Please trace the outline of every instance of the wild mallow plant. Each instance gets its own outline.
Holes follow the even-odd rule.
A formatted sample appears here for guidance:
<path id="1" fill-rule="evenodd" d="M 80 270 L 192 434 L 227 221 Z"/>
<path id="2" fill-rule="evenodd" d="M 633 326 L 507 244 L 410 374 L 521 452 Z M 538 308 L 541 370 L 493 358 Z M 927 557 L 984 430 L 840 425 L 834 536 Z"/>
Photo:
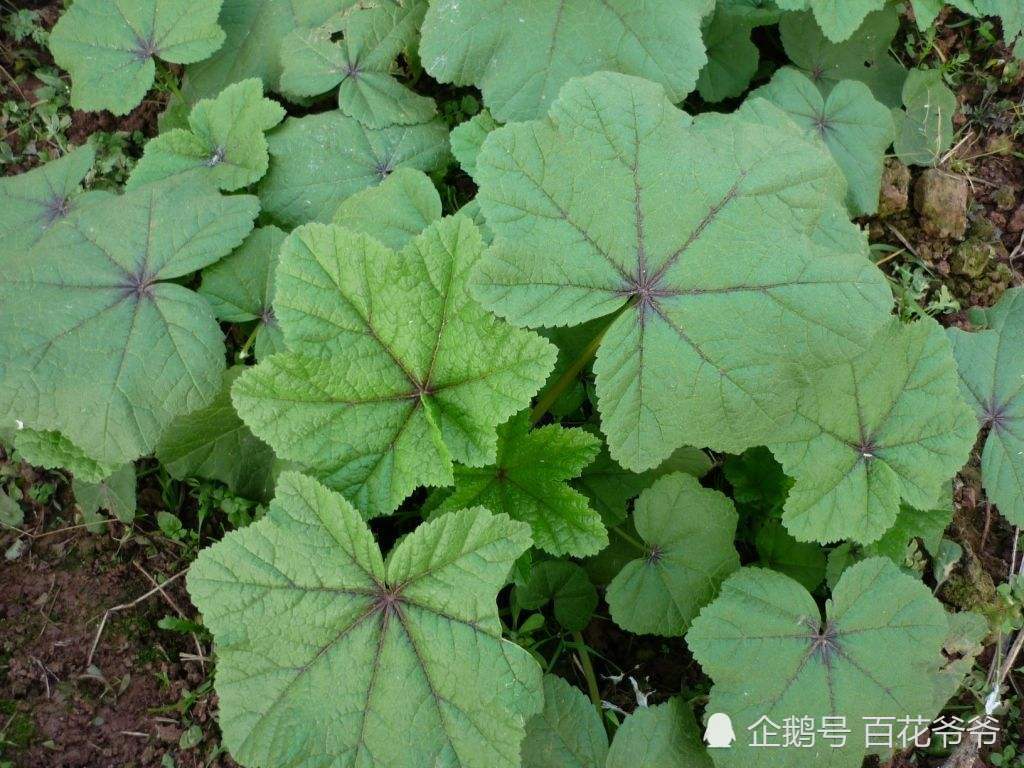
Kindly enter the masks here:
<path id="1" fill-rule="evenodd" d="M 958 690 L 987 630 L 980 616 L 948 612 L 904 559 L 912 540 L 937 557 L 952 513 L 949 484 L 982 434 L 981 478 L 989 498 L 1012 523 L 1024 524 L 1024 293 L 1011 290 L 995 307 L 974 312 L 970 331 L 894 319 L 892 292 L 852 217 L 875 211 L 885 153 L 931 165 L 950 147 L 955 100 L 938 71 L 908 70 L 890 53 L 902 6 L 882 0 L 675 0 L 668 2 L 229 0 L 75 0 L 50 37 L 55 60 L 69 71 L 76 107 L 129 112 L 153 84 L 156 62 L 186 65 L 180 96 L 119 194 L 89 190 L 95 153 L 90 145 L 0 184 L 0 435 L 30 462 L 71 471 L 81 504 L 132 519 L 133 461 L 153 454 L 174 479 L 204 478 L 267 506 L 265 516 L 204 549 L 189 571 L 188 590 L 215 642 L 221 730 L 234 759 L 250 768 L 333 766 L 590 768 L 634 766 L 859 766 L 868 752 L 860 717 L 935 717 Z M 666 691 L 623 717 L 605 712 L 581 633 L 601 613 L 627 633 L 682 639 L 709 680 L 710 700 L 696 713 L 688 691 Z M 794 717 L 847 718 L 848 743 L 754 750 L 743 738 L 759 719 Z M 568 682 L 573 667 L 544 656 L 539 630 L 580 652 L 589 696 Z M 961 13 L 999 16 L 1008 42 L 1022 31 L 1013 2 L 959 0 Z M 729 749 L 704 750 L 700 728 L 715 712 L 728 714 L 740 739 Z M 751 31 L 776 27 L 785 57 L 766 78 Z M 443 84 L 477 87 L 484 107 L 470 118 L 424 72 Z M 454 158 L 475 197 L 462 207 L 445 179 Z M 917 24 L 928 26 L 943 4 L 912 0 Z M 728 113 L 718 103 L 744 96 Z"/>

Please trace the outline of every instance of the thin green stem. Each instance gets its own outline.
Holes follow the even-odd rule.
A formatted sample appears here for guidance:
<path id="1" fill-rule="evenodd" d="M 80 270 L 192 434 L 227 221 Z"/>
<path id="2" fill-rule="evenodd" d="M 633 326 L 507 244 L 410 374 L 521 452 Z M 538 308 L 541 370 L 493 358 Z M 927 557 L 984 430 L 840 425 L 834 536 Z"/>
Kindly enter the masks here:
<path id="1" fill-rule="evenodd" d="M 640 551 L 649 554 L 649 547 L 646 546 L 640 541 L 623 530 L 618 526 L 610 526 L 610 529 L 620 537 L 632 545 Z"/>
<path id="2" fill-rule="evenodd" d="M 596 677 L 585 641 L 579 631 L 572 632 L 573 641 L 577 647 L 587 686 L 590 699 L 596 709 L 599 719 L 603 720 L 603 711 L 601 699 Z"/>
<path id="3" fill-rule="evenodd" d="M 562 374 L 539 398 L 531 413 L 531 424 L 535 424 L 540 421 L 562 394 L 569 388 L 579 375 L 594 357 L 601 342 L 608 329 L 628 304 L 611 316 L 610 320 L 587 345 L 576 359 Z"/>
<path id="4" fill-rule="evenodd" d="M 258 321 L 246 341 L 238 353 L 237 358 L 238 362 L 244 362 L 248 356 L 249 351 L 260 329 L 261 325 Z"/>

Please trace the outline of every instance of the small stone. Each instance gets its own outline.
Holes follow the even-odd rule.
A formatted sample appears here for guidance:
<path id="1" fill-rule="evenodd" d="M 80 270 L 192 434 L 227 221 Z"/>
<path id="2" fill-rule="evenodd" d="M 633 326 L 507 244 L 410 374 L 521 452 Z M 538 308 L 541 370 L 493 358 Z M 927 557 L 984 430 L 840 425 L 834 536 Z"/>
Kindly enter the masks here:
<path id="1" fill-rule="evenodd" d="M 991 262 L 995 255 L 995 250 L 991 244 L 974 239 L 970 239 L 959 245 L 950 260 L 951 270 L 956 274 L 972 278 L 979 278 L 987 271 Z"/>
<path id="2" fill-rule="evenodd" d="M 1007 225 L 1007 230 L 1012 233 L 1018 233 L 1024 231 L 1024 204 L 1021 204 L 1010 219 Z"/>
<path id="3" fill-rule="evenodd" d="M 889 158 L 886 162 L 883 172 L 879 198 L 878 217 L 885 218 L 901 213 L 907 209 L 909 201 L 909 191 L 911 176 L 910 169 L 896 158 Z"/>
<path id="4" fill-rule="evenodd" d="M 967 230 L 967 211 L 969 191 L 966 178 L 936 169 L 932 168 L 923 172 L 916 182 L 914 193 L 914 205 L 921 218 L 921 226 L 925 233 L 931 237 L 962 240 Z"/>
<path id="5" fill-rule="evenodd" d="M 1020 198 L 1019 197 L 1016 189 L 1010 185 L 1004 185 L 996 190 L 992 195 L 993 202 L 995 202 L 999 210 L 1006 211 L 1013 209 Z"/>

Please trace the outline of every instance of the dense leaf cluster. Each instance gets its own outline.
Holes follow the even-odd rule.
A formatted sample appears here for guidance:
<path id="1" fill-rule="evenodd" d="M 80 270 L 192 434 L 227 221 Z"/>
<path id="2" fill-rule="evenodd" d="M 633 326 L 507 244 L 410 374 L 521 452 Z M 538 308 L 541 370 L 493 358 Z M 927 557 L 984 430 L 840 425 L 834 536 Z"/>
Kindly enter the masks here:
<path id="1" fill-rule="evenodd" d="M 182 89 L 121 194 L 87 191 L 95 153 L 87 146 L 0 185 L 0 433 L 29 461 L 72 471 L 82 511 L 132 519 L 135 459 L 154 454 L 173 478 L 209 478 L 269 507 L 265 516 L 203 551 L 189 572 L 189 592 L 216 641 L 221 728 L 234 758 L 252 768 L 367 766 L 859 766 L 868 748 L 858 735 L 844 749 L 704 750 L 696 714 L 681 696 L 619 718 L 601 717 L 582 692 L 540 666 L 520 614 L 552 607 L 558 635 L 578 636 L 602 608 L 623 631 L 684 639 L 712 685 L 705 713 L 728 712 L 740 734 L 761 716 L 935 716 L 956 690 L 972 656 L 951 662 L 944 649 L 974 647 L 985 629 L 969 614 L 949 615 L 916 574 L 900 567 L 911 540 L 935 555 L 952 512 L 948 486 L 983 432 L 982 476 L 990 500 L 1016 525 L 1024 522 L 1024 292 L 972 316 L 977 331 L 944 330 L 931 318 L 904 325 L 892 317 L 893 295 L 853 217 L 875 212 L 886 151 L 911 164 L 934 165 L 950 147 L 956 100 L 937 71 L 906 69 L 890 52 L 900 8 L 883 0 L 608 0 L 568 3 L 551 0 L 75 0 L 50 37 L 55 60 L 71 74 L 75 107 L 128 113 L 153 85 L 157 61 L 185 65 Z M 1015 0 L 958 0 L 959 12 L 999 17 L 1008 44 L 1024 32 L 1024 12 Z M 451 87 L 478 88 L 485 110 L 454 116 L 434 100 Z M 383 552 L 367 522 L 401 510 L 399 543 Z M 767 77 L 752 35 L 773 34 L 786 60 Z M 943 7 L 938 0 L 910 0 L 917 23 L 925 29 Z M 462 208 L 445 178 L 477 192 Z"/>

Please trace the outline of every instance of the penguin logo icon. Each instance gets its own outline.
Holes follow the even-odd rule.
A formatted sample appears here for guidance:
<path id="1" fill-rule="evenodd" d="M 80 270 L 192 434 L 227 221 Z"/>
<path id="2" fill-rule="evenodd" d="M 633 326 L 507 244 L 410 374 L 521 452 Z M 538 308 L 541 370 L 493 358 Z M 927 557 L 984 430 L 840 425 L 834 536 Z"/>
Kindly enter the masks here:
<path id="1" fill-rule="evenodd" d="M 709 717 L 704 735 L 704 739 L 709 748 L 730 748 L 733 742 L 736 738 L 730 716 L 724 713 L 713 713 Z"/>

